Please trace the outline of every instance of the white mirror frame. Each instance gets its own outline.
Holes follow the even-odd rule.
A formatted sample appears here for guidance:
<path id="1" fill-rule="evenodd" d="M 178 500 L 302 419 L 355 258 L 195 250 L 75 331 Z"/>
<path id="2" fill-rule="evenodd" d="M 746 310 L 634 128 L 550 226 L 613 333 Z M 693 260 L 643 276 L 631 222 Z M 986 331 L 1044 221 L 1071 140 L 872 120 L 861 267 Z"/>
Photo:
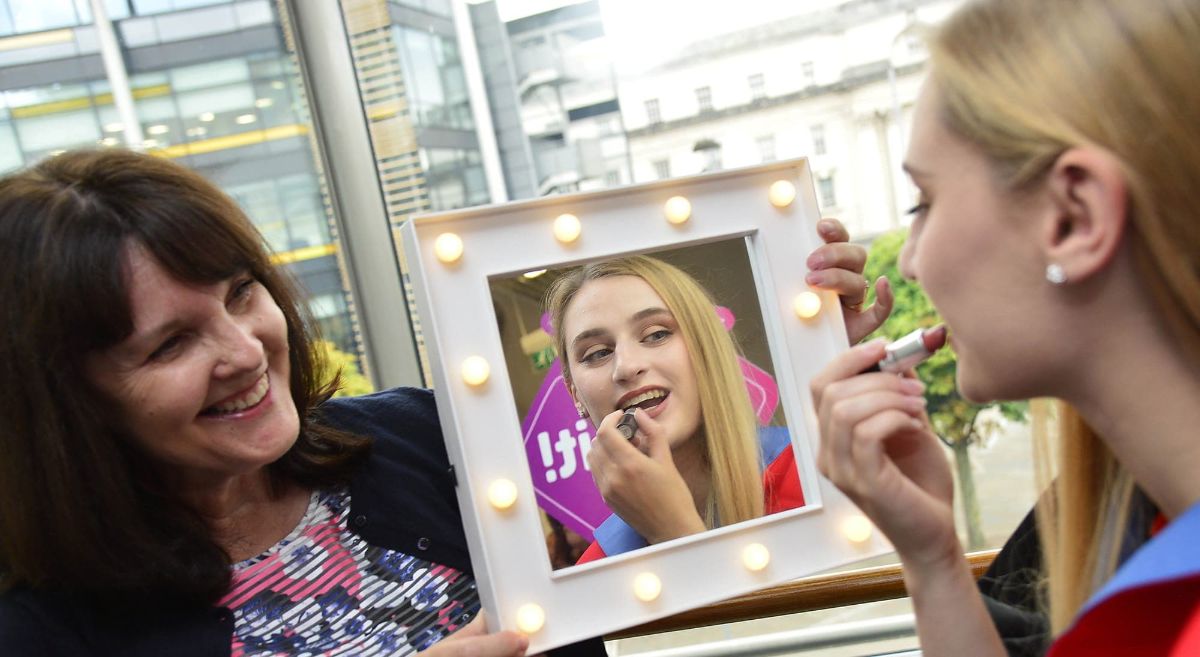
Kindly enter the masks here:
<path id="1" fill-rule="evenodd" d="M 814 460 L 820 443 L 808 388 L 809 379 L 848 344 L 838 301 L 834 294 L 820 291 L 821 312 L 803 320 L 793 310 L 796 296 L 811 290 L 804 281 L 807 255 L 820 244 L 815 225 L 820 220 L 808 162 L 804 159 L 611 189 L 433 214 L 410 219 L 402 231 L 449 458 L 454 465 L 471 558 L 489 628 L 522 631 L 529 635 L 531 654 L 645 622 L 890 551 L 879 531 L 871 531 L 858 509 L 817 472 Z M 731 238 L 746 238 L 779 390 L 796 453 L 807 506 L 553 572 L 547 557 L 535 495 L 494 312 L 489 281 L 495 277 Z M 580 218 L 582 233 L 572 244 L 559 243 L 551 229 L 556 217 L 568 213 Z M 516 483 L 515 504 L 500 511 L 488 501 L 488 486 L 501 478 Z M 461 238 L 462 256 L 447 265 L 435 255 L 435 241 L 446 232 Z M 469 357 L 483 357 L 492 376 L 480 386 L 464 382 L 461 366 Z M 665 220 L 664 204 L 675 195 L 691 201 L 691 218 L 679 226 Z M 644 573 L 654 573 L 661 583 L 661 594 L 649 603 L 635 597 L 634 580 Z M 768 202 L 768 188 L 781 179 L 795 185 L 795 200 L 781 209 Z M 767 547 L 771 559 L 765 569 L 753 571 L 743 565 L 743 551 L 752 543 Z M 537 604 L 545 620 L 537 630 L 519 618 Z"/>

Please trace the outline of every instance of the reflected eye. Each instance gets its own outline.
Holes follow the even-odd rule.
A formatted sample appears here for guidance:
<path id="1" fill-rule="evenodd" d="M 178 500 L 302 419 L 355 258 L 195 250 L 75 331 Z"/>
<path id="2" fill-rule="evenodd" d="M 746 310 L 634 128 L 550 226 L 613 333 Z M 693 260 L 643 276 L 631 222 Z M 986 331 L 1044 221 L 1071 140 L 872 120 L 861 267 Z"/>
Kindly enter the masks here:
<path id="1" fill-rule="evenodd" d="M 612 350 L 607 347 L 598 347 L 585 352 L 579 359 L 579 362 L 587 364 L 593 364 L 597 363 L 612 353 Z"/>
<path id="2" fill-rule="evenodd" d="M 663 328 L 652 331 L 643 338 L 643 342 L 650 343 L 658 343 L 664 341 L 669 338 L 672 334 L 670 330 Z"/>

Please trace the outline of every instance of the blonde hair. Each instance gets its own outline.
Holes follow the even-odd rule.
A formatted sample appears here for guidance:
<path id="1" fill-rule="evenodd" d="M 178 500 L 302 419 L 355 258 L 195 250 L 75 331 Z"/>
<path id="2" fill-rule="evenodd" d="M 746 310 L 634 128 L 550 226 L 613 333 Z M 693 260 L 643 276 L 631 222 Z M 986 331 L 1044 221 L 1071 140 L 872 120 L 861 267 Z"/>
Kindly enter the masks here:
<path id="1" fill-rule="evenodd" d="M 586 265 L 560 276 L 547 291 L 546 303 L 555 331 L 556 348 L 564 362 L 563 374 L 568 386 L 572 386 L 563 320 L 573 299 L 587 282 L 611 276 L 633 276 L 644 280 L 661 298 L 678 323 L 697 380 L 706 458 L 711 484 L 709 497 L 703 514 L 706 526 L 727 525 L 763 516 L 764 498 L 757 435 L 757 422 L 738 361 L 738 349 L 716 314 L 714 301 L 695 279 L 676 267 L 657 259 L 645 256 L 629 256 Z"/>
<path id="2" fill-rule="evenodd" d="M 979 147 L 992 162 L 1000 184 L 1017 193 L 1039 181 L 1066 149 L 1086 145 L 1101 147 L 1118 160 L 1128 187 L 1129 241 L 1138 271 L 1174 335 L 1193 361 L 1200 360 L 1200 290 L 1200 223 L 1195 216 L 1200 205 L 1200 124 L 1193 113 L 1200 104 L 1200 56 L 1200 4 L 1190 0 L 980 0 L 964 5 L 930 38 L 931 82 L 939 90 L 943 122 L 949 129 Z M 1114 570 L 1122 537 L 1121 524 L 1127 517 L 1133 482 L 1100 439 L 1075 410 L 1063 404 L 1059 416 L 1058 470 L 1053 492 L 1039 511 L 1052 629 L 1062 631 L 1096 587 Z"/>

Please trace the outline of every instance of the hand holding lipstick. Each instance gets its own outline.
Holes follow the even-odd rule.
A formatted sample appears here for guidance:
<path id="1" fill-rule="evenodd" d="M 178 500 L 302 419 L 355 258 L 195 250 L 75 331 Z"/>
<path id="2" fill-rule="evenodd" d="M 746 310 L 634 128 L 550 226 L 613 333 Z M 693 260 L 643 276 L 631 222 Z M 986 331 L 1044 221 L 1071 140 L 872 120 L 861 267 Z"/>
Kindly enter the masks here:
<path id="1" fill-rule="evenodd" d="M 932 432 L 925 412 L 924 385 L 907 371 L 903 376 L 871 370 L 889 357 L 884 341 L 878 340 L 854 347 L 834 359 L 810 384 L 818 416 L 821 442 L 817 463 L 819 470 L 854 501 L 885 534 L 907 564 L 942 567 L 944 560 L 962 555 L 953 523 L 953 478 L 939 439 Z M 944 330 L 928 335 L 910 336 L 896 343 L 920 341 L 923 350 L 945 340 Z M 934 340 L 928 346 L 922 338 Z M 891 352 L 905 351 L 893 347 Z"/>
<path id="2" fill-rule="evenodd" d="M 614 411 L 602 419 L 588 455 L 588 466 L 606 504 L 627 523 L 652 544 L 706 530 L 691 491 L 675 466 L 670 446 L 657 422 L 643 411 L 635 409 L 631 412 Z M 622 430 L 633 428 L 632 438 L 627 438 Z"/>

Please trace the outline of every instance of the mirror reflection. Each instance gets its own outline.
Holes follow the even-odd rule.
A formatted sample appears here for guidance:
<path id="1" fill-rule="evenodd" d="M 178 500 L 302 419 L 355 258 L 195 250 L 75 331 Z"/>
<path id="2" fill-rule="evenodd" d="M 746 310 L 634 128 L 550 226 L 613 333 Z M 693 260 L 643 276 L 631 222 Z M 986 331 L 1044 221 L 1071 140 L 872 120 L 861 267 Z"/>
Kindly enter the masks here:
<path id="1" fill-rule="evenodd" d="M 554 569 L 583 563 L 804 505 L 804 498 L 777 387 L 745 241 L 737 239 L 597 262 L 567 269 L 536 272 L 491 281 L 491 289 L 533 482 L 544 517 L 546 545 Z M 621 432 L 623 422 L 634 430 Z"/>

